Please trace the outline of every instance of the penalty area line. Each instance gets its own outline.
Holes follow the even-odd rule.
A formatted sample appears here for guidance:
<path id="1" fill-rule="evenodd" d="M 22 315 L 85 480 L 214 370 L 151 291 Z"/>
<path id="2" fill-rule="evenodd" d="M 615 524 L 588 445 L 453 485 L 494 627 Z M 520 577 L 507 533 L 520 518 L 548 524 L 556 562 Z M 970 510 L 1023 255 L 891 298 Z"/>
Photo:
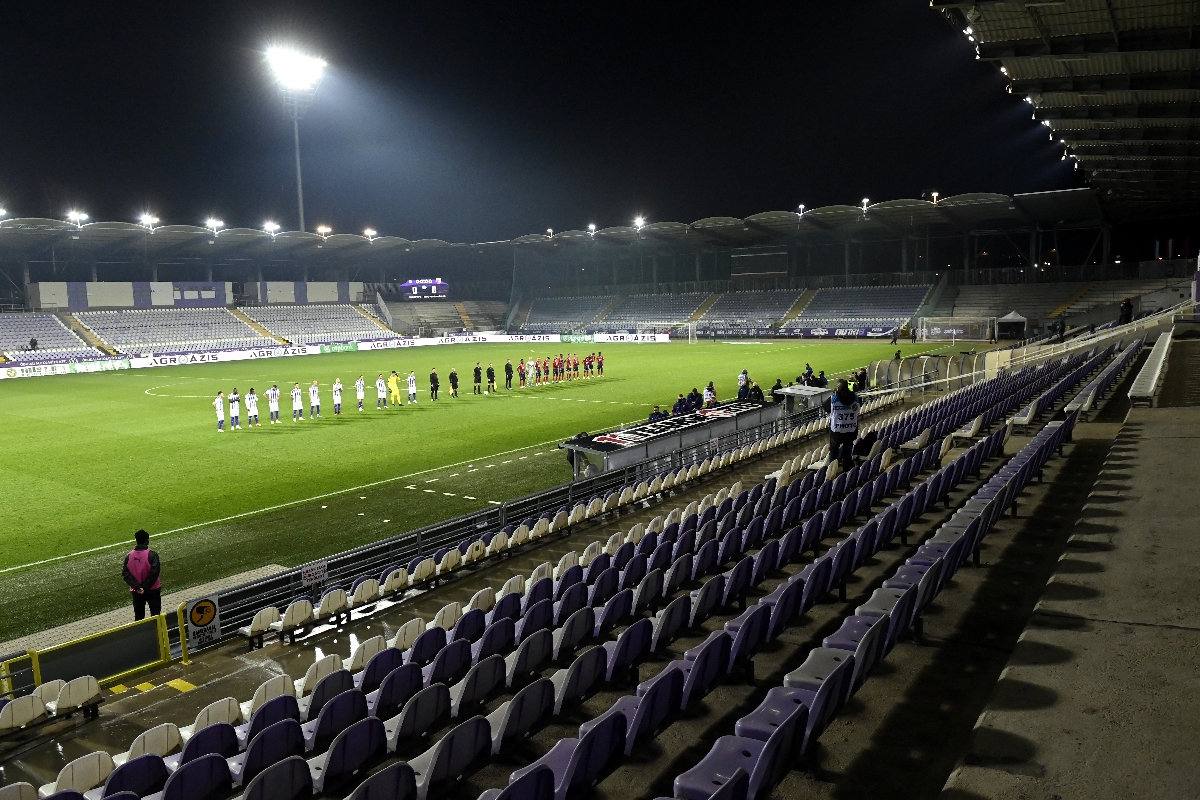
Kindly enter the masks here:
<path id="1" fill-rule="evenodd" d="M 559 443 L 560 438 L 512 449 L 481 458 L 467 459 L 449 464 L 418 471 L 321 494 L 207 521 L 188 525 L 164 531 L 154 534 L 155 538 L 229 522 L 300 505 L 323 499 L 405 480 L 418 476 L 515 453 L 534 448 Z M 0 574 L 8 573 L 67 560 L 81 556 L 104 551 L 129 545 L 125 540 L 82 550 L 71 553 L 4 568 L 0 568 Z"/>

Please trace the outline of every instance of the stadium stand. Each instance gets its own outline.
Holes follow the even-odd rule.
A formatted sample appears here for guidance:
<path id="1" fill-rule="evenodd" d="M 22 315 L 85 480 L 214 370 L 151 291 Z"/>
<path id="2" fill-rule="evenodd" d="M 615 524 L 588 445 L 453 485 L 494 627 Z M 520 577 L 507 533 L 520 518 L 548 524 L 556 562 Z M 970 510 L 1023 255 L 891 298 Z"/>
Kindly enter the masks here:
<path id="1" fill-rule="evenodd" d="M 56 316 L 52 314 L 26 313 L 0 313 L 0 350 L 9 361 L 31 364 L 53 361 L 100 358 L 103 354 L 83 341 Z M 29 350 L 31 338 L 37 338 L 37 350 Z"/>
<path id="2" fill-rule="evenodd" d="M 454 303 L 443 300 L 431 300 L 429 301 L 388 301 L 387 306 L 393 317 L 394 328 L 403 333 L 414 335 L 423 330 L 428 334 L 461 332 L 466 327 Z"/>
<path id="3" fill-rule="evenodd" d="M 503 301 L 465 301 L 461 304 L 464 312 L 468 317 L 471 323 L 469 327 L 471 330 L 482 331 L 498 330 L 503 326 L 508 308 L 508 303 Z"/>
<path id="4" fill-rule="evenodd" d="M 1030 320 L 1044 320 L 1061 314 L 1076 296 L 1087 290 L 1089 284 L 1075 283 L 1041 283 L 1037 284 L 999 284 L 980 286 L 960 286 L 954 309 L 954 317 L 997 317 L 1016 311 Z"/>
<path id="5" fill-rule="evenodd" d="M 579 328 L 594 322 L 599 314 L 616 300 L 616 296 L 596 296 L 592 297 L 562 298 L 538 298 L 533 301 L 527 320 L 522 326 L 523 329 L 535 332 L 554 332 Z"/>
<path id="6" fill-rule="evenodd" d="M 599 330 L 626 327 L 641 324 L 660 325 L 672 325 L 686 322 L 689 318 L 711 294 L 705 292 L 662 295 L 631 295 L 623 300 L 613 311 L 590 326 Z"/>
<path id="7" fill-rule="evenodd" d="M 833 327 L 848 327 L 864 325 L 882 325 L 891 326 L 902 325 L 912 318 L 924 301 L 930 289 L 927 285 L 912 286 L 864 287 L 819 290 L 805 308 L 802 314 L 786 323 L 786 328 Z"/>
<path id="8" fill-rule="evenodd" d="M 345 304 L 277 306 L 248 307 L 240 309 L 244 314 L 271 332 L 294 344 L 313 344 L 391 338 L 398 338 L 396 334 L 382 328 L 361 314 L 354 306 Z"/>
<path id="9" fill-rule="evenodd" d="M 75 318 L 100 339 L 116 350 L 127 353 L 156 352 L 188 352 L 206 350 L 277 346 L 278 342 L 260 335 L 252 328 L 223 309 L 144 309 L 138 310 L 95 311 L 75 313 Z"/>
<path id="10" fill-rule="evenodd" d="M 799 291 L 789 292 L 750 291 L 752 292 L 733 292 L 722 295 L 699 320 L 700 325 L 707 327 L 733 327 L 762 328 L 771 326 L 780 321 L 802 295 Z"/>
<path id="11" fill-rule="evenodd" d="M 1081 295 L 1072 300 L 1064 313 L 1068 316 L 1085 313 L 1097 307 L 1118 304 L 1125 298 L 1136 298 L 1143 295 L 1169 288 L 1180 288 L 1186 291 L 1191 290 L 1188 282 L 1157 280 L 1121 280 L 1103 281 L 1094 283 Z"/>

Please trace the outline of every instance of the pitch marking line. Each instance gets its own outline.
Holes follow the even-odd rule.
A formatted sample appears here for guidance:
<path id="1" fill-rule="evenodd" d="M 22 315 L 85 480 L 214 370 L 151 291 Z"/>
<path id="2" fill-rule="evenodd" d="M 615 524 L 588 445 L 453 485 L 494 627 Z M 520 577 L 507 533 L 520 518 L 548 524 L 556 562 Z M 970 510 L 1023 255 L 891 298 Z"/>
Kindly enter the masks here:
<path id="1" fill-rule="evenodd" d="M 472 463 L 482 459 L 474 458 L 359 485 L 241 513 L 220 518 L 179 527 L 154 534 L 155 538 L 229 522 L 300 505 L 401 481 L 419 476 Z M 58 562 L 81 556 L 127 546 L 128 542 L 120 541 L 49 558 L 3 568 L 0 568 L 0 574 L 7 573 Z M 558 443 L 560 439 L 556 439 L 504 451 L 493 455 L 497 457 L 519 452 L 532 448 Z M 543 450 L 534 455 L 542 455 Z M 477 499 L 472 496 L 465 499 Z"/>

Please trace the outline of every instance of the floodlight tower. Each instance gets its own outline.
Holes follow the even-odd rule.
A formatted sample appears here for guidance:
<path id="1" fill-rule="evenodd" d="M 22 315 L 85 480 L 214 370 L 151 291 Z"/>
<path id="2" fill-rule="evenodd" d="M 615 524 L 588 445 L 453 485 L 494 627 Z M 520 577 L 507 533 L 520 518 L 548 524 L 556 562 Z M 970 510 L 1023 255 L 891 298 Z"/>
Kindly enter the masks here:
<path id="1" fill-rule="evenodd" d="M 283 47 L 269 47 L 266 54 L 267 60 L 282 96 L 285 108 L 293 122 L 297 188 L 299 230 L 305 230 L 298 123 L 311 103 L 327 63 L 323 59 L 306 55 L 294 49 Z"/>

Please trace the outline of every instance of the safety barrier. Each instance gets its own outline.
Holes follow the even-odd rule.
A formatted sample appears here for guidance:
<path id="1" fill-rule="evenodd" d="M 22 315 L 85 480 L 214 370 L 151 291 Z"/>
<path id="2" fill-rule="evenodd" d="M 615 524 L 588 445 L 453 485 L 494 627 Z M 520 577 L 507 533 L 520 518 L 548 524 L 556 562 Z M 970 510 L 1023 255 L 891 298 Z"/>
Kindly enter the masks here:
<path id="1" fill-rule="evenodd" d="M 1152 407 L 1154 403 L 1154 399 L 1171 343 L 1172 337 L 1171 332 L 1167 332 L 1158 338 L 1147 359 L 1130 388 L 1128 395 L 1132 407 L 1142 403 Z"/>

